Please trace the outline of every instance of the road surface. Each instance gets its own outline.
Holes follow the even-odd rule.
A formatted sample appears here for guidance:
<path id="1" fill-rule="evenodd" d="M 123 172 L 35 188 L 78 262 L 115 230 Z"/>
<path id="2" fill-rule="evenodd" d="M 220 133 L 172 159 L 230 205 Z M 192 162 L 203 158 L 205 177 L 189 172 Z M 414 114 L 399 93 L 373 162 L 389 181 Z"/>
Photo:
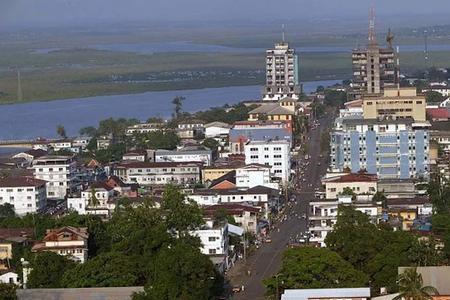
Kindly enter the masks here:
<path id="1" fill-rule="evenodd" d="M 308 214 L 310 201 L 314 196 L 315 188 L 319 187 L 321 177 L 325 174 L 327 165 L 327 154 L 320 158 L 320 141 L 321 133 L 328 129 L 332 121 L 331 114 L 326 117 L 321 119 L 318 127 L 310 132 L 310 138 L 308 141 L 309 156 L 309 164 L 304 168 L 304 177 L 295 179 L 299 186 L 295 194 L 297 202 L 292 204 L 292 207 L 286 207 L 284 214 L 287 216 L 287 220 L 275 224 L 276 229 L 272 230 L 270 234 L 272 242 L 266 243 L 261 247 L 251 256 L 247 260 L 244 265 L 237 269 L 238 274 L 231 275 L 231 284 L 234 286 L 244 286 L 244 290 L 233 295 L 233 299 L 250 299 L 254 300 L 261 299 L 266 299 L 265 294 L 265 288 L 262 282 L 263 279 L 273 276 L 280 269 L 282 254 L 291 238 L 302 232 L 307 232 L 307 228 L 308 220 L 300 217 L 304 214 Z M 246 273 L 250 270 L 250 276 Z"/>

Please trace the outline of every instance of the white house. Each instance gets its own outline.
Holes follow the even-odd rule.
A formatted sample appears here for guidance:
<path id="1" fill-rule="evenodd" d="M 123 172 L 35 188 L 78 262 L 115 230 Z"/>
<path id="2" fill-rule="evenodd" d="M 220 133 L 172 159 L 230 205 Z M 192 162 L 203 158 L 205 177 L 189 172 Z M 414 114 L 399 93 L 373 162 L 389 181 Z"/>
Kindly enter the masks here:
<path id="1" fill-rule="evenodd" d="M 1 179 L 0 180 L 0 205 L 7 203 L 13 205 L 16 214 L 20 215 L 24 215 L 28 213 L 35 213 L 45 208 L 47 196 L 46 195 L 46 181 L 30 177 L 6 177 Z"/>
<path id="2" fill-rule="evenodd" d="M 58 199 L 64 198 L 68 192 L 72 191 L 75 187 L 75 179 L 76 163 L 72 156 L 43 156 L 33 161 L 34 176 L 35 178 L 47 181 L 47 198 Z"/>
<path id="3" fill-rule="evenodd" d="M 205 125 L 205 137 L 208 138 L 212 138 L 224 136 L 228 135 L 230 131 L 231 126 L 227 123 L 219 122 L 215 121 L 217 122 L 212 122 Z"/>
<path id="4" fill-rule="evenodd" d="M 12 156 L 13 160 L 15 158 L 21 158 L 25 159 L 28 163 L 30 165 L 32 164 L 33 160 L 46 155 L 48 154 L 47 151 L 45 151 L 41 149 L 30 149 L 30 150 L 23 152 L 18 153 Z"/>
<path id="5" fill-rule="evenodd" d="M 173 150 L 159 150 L 155 151 L 155 161 L 158 162 L 200 162 L 206 166 L 210 166 L 212 161 L 212 151 L 205 147 L 201 147 L 193 146 L 191 147 L 186 147 L 172 151 Z"/>
<path id="6" fill-rule="evenodd" d="M 245 158 L 246 164 L 259 164 L 271 166 L 274 177 L 280 178 L 285 183 L 289 181 L 290 175 L 290 165 L 291 161 L 290 152 L 290 143 L 285 140 L 273 140 L 271 141 L 251 141 L 244 146 Z"/>
<path id="7" fill-rule="evenodd" d="M 82 191 L 80 196 L 72 197 L 68 197 L 67 202 L 67 209 L 77 211 L 77 213 L 82 215 L 86 214 L 90 214 L 101 215 L 107 217 L 110 215 L 108 207 L 108 201 L 114 197 L 114 191 L 113 187 L 108 186 L 105 182 L 95 182 L 89 186 L 86 190 Z M 94 199 L 98 202 L 95 205 L 92 203 Z M 93 197 L 93 193 L 95 193 L 95 197 Z"/>
<path id="8" fill-rule="evenodd" d="M 80 228 L 69 226 L 57 229 L 48 229 L 44 238 L 41 242 L 36 243 L 32 248 L 32 252 L 50 251 L 60 255 L 67 256 L 75 261 L 83 263 L 87 260 L 88 254 L 88 242 L 89 234 L 86 228 Z"/>
<path id="9" fill-rule="evenodd" d="M 17 273 L 7 270 L 0 272 L 0 282 L 2 283 L 9 284 L 13 284 L 17 285 L 19 284 L 18 275 Z"/>
<path id="10" fill-rule="evenodd" d="M 147 154 L 148 153 L 144 151 L 142 152 L 129 152 L 124 154 L 122 158 L 123 161 L 139 161 L 143 162 L 146 161 Z"/>
<path id="11" fill-rule="evenodd" d="M 272 177 L 271 170 L 271 166 L 264 165 L 258 164 L 250 164 L 236 169 L 236 188 L 251 188 L 257 186 L 264 186 L 269 188 L 278 189 L 280 185 L 276 182 L 273 182 L 271 178 Z"/>
<path id="12" fill-rule="evenodd" d="M 91 138 L 89 137 L 78 137 L 74 139 L 72 145 L 74 147 L 78 147 L 82 149 L 83 150 L 85 150 L 89 144 L 91 140 Z"/>

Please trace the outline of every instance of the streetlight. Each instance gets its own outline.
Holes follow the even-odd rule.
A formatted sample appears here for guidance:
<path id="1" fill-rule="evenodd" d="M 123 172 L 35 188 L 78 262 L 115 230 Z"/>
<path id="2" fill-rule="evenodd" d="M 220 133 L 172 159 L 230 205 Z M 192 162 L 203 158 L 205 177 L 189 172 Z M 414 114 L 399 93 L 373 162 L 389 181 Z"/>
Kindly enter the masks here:
<path id="1" fill-rule="evenodd" d="M 278 300 L 280 298 L 279 295 L 279 288 L 278 277 L 284 274 L 280 273 L 276 275 L 275 274 L 276 282 L 276 300 Z M 283 284 L 283 281 L 282 282 Z"/>

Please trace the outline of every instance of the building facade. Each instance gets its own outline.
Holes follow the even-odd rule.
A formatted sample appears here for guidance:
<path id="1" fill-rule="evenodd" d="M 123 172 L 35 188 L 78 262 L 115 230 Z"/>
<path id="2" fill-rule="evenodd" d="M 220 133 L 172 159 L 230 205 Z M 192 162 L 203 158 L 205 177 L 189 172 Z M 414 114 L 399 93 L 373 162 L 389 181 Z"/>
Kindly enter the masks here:
<path id="1" fill-rule="evenodd" d="M 274 140 L 272 141 L 251 141 L 244 146 L 245 158 L 246 164 L 258 164 L 270 166 L 272 167 L 271 171 L 274 177 L 278 178 L 285 183 L 290 179 L 290 165 L 291 161 L 290 152 L 290 143 L 285 140 Z"/>
<path id="2" fill-rule="evenodd" d="M 398 89 L 394 88 L 384 89 L 384 93 L 381 95 L 364 95 L 362 104 L 363 112 L 363 117 L 366 119 L 375 119 L 382 118 L 386 119 L 411 118 L 418 122 L 426 121 L 426 101 L 425 96 L 417 95 L 416 88 L 412 87 L 413 88 L 402 88 Z"/>
<path id="3" fill-rule="evenodd" d="M 288 43 L 284 41 L 280 43 L 276 43 L 274 49 L 268 49 L 266 52 L 266 82 L 263 95 L 263 100 L 278 100 L 287 97 L 298 99 L 301 92 L 299 81 L 298 58 L 295 53 L 295 49 L 289 47 Z"/>
<path id="4" fill-rule="evenodd" d="M 410 119 L 386 120 L 353 120 L 343 120 L 343 130 L 336 130 L 331 133 L 331 162 L 330 164 L 332 171 L 341 172 L 345 170 L 349 170 L 354 173 L 363 170 L 371 174 L 376 174 L 379 179 L 390 179 L 429 178 L 429 135 L 427 130 L 420 127 L 414 127 L 414 121 Z"/>
<path id="5" fill-rule="evenodd" d="M 212 150 L 208 149 L 204 147 L 186 147 L 181 149 L 172 151 L 170 150 L 159 150 L 155 151 L 155 162 L 197 162 L 203 163 L 204 166 L 210 166 L 212 162 Z"/>
<path id="6" fill-rule="evenodd" d="M 33 162 L 34 176 L 35 178 L 47 181 L 46 189 L 47 191 L 47 198 L 54 199 L 63 199 L 67 194 L 75 188 L 75 181 L 76 163 L 72 157 L 68 156 L 44 156 L 37 159 Z"/>
<path id="7" fill-rule="evenodd" d="M 47 194 L 46 191 L 46 181 L 30 177 L 7 177 L 0 179 L 0 205 L 8 203 L 12 205 L 16 214 L 20 215 L 24 215 L 28 213 L 36 213 L 44 209 L 46 205 Z"/>
<path id="8" fill-rule="evenodd" d="M 126 183 L 130 184 L 133 183 L 137 183 L 141 185 L 163 185 L 171 183 L 185 185 L 200 182 L 201 178 L 201 164 L 194 162 L 131 162 L 129 163 L 122 163 L 114 167 L 114 175 L 117 176 Z"/>

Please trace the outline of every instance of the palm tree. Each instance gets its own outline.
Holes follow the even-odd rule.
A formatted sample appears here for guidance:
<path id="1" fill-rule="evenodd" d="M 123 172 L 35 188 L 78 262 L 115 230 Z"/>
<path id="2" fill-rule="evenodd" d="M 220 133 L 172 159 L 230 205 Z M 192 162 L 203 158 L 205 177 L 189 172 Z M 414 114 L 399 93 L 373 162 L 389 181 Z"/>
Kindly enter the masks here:
<path id="1" fill-rule="evenodd" d="M 423 282 L 422 275 L 417 272 L 417 267 L 406 269 L 403 273 L 398 276 L 399 295 L 393 298 L 393 300 L 400 300 L 404 299 L 409 300 L 427 300 L 432 299 L 432 295 L 439 295 L 439 294 L 436 288 L 431 286 L 423 286 Z"/>
<path id="2" fill-rule="evenodd" d="M 95 207 L 99 205 L 100 203 L 100 202 L 96 195 L 96 191 L 94 187 L 92 187 L 91 191 L 91 195 L 89 199 L 89 205 Z"/>
<path id="3" fill-rule="evenodd" d="M 174 111 L 175 111 L 174 116 L 176 118 L 178 118 L 181 112 L 182 108 L 182 101 L 185 100 L 185 97 L 180 96 L 176 96 L 172 101 L 172 104 L 175 106 Z"/>
<path id="4" fill-rule="evenodd" d="M 66 131 L 63 125 L 58 125 L 57 128 L 57 133 L 61 138 L 65 139 L 67 137 L 66 132 Z"/>

